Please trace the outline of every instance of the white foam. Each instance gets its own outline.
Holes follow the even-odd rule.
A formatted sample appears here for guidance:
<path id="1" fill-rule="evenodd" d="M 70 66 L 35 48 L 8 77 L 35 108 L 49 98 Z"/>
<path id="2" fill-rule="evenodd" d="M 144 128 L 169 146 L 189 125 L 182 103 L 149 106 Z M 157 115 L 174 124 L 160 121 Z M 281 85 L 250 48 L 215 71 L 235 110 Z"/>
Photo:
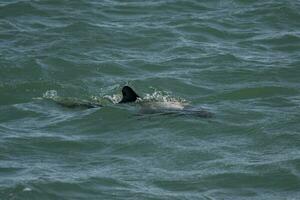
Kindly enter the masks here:
<path id="1" fill-rule="evenodd" d="M 43 95 L 43 98 L 50 99 L 54 99 L 58 97 L 57 92 L 56 90 L 50 90 L 46 91 Z"/>
<path id="2" fill-rule="evenodd" d="M 109 96 L 111 95 L 105 95 L 104 98 L 108 99 L 110 101 L 115 104 L 116 104 L 121 101 L 122 97 L 119 95 L 114 95 L 116 94 Z"/>
<path id="3" fill-rule="evenodd" d="M 152 94 L 147 94 L 143 97 L 142 101 L 146 101 L 163 102 L 170 102 L 174 103 L 175 102 L 185 104 L 187 104 L 187 101 L 183 99 L 173 97 L 170 93 L 166 92 L 159 91 L 155 90 Z"/>
<path id="4" fill-rule="evenodd" d="M 28 192 L 33 190 L 32 189 L 27 187 L 26 186 L 23 190 L 24 192 Z"/>
<path id="5" fill-rule="evenodd" d="M 144 98 L 141 99 L 140 98 L 138 102 L 144 107 L 141 109 L 152 110 L 166 109 L 169 110 L 183 110 L 188 104 L 188 102 L 186 100 L 173 97 L 170 93 L 166 92 L 159 91 L 155 90 L 152 94 L 146 94 Z"/>

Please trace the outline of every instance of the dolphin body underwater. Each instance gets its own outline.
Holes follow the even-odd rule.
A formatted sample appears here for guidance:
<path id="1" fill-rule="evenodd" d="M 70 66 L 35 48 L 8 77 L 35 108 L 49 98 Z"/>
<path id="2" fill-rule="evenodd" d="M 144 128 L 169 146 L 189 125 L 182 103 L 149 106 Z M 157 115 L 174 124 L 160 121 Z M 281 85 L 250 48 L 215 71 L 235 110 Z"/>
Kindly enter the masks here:
<path id="1" fill-rule="evenodd" d="M 142 114 L 148 114 L 171 115 L 180 115 L 194 116 L 206 118 L 210 118 L 214 115 L 213 114 L 207 111 L 203 110 L 197 110 L 189 108 L 186 108 L 185 105 L 181 104 L 178 102 L 138 102 L 139 99 L 141 99 L 139 95 L 130 87 L 125 85 L 122 89 L 122 97 L 121 101 L 118 102 L 118 104 L 131 103 L 137 102 L 141 106 L 140 110 Z M 93 108 L 102 107 L 104 106 L 100 104 L 87 101 L 70 102 L 64 101 L 57 101 L 55 102 L 65 107 L 72 108 L 80 107 L 83 108 Z"/>

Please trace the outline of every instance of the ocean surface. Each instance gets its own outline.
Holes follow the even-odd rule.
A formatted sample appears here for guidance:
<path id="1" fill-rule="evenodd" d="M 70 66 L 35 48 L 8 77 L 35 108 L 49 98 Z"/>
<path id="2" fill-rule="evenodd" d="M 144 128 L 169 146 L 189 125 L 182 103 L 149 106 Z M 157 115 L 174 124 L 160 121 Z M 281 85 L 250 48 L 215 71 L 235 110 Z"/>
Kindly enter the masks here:
<path id="1" fill-rule="evenodd" d="M 217 200 L 222 199 L 229 200 L 242 199 L 293 200 L 300 199 L 300 0 L 213 0 L 209 1 L 185 0 L 152 0 L 146 1 L 98 0 L 0 0 L 0 200 L 68 200 L 95 199 L 178 200 L 189 199 Z M 149 113 L 141 112 L 138 103 L 116 104 L 121 98 L 121 88 L 128 84 L 145 100 L 152 102 L 187 104 L 194 109 L 203 110 L 213 114 L 209 118 L 192 115 Z M 81 107 L 70 108 L 60 105 L 57 101 L 80 102 L 98 102 L 102 107 L 88 109 Z"/>

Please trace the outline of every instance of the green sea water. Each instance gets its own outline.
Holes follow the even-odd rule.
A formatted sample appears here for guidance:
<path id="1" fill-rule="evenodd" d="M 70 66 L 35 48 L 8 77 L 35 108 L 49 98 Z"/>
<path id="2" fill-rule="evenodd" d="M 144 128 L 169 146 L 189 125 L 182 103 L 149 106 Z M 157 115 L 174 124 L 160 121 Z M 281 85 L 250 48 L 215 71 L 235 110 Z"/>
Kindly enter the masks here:
<path id="1" fill-rule="evenodd" d="M 94 0 L 0 0 L 0 200 L 117 199 L 156 200 L 211 199 L 280 199 L 293 200 L 300 199 L 300 1 L 296 0 L 223 0 L 200 1 L 194 0 L 152 0 L 146 1 Z M 142 97 L 167 103 L 174 100 L 187 103 L 195 109 L 202 109 L 214 114 L 212 118 L 203 118 L 191 115 L 164 115 L 139 112 L 137 104 L 120 105 L 116 103 L 120 98 L 123 85 L 129 85 Z M 72 102 L 80 101 L 99 102 L 103 107 L 89 109 L 81 108 L 66 108 L 52 100 L 66 99 Z"/>

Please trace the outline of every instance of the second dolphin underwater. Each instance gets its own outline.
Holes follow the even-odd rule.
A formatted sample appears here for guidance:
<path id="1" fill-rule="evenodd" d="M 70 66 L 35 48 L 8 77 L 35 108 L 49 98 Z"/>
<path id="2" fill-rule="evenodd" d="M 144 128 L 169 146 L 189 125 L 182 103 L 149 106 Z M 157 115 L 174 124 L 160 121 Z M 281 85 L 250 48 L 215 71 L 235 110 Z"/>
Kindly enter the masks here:
<path id="1" fill-rule="evenodd" d="M 166 101 L 168 102 L 162 101 L 148 102 L 143 100 L 132 88 L 128 86 L 124 86 L 122 89 L 122 99 L 116 104 L 135 103 L 140 106 L 140 114 L 148 114 L 171 115 L 180 115 L 194 116 L 206 118 L 209 118 L 213 116 L 213 114 L 207 111 L 200 109 L 194 109 L 186 104 L 176 101 Z M 103 105 L 97 103 L 86 101 L 71 102 L 65 101 L 57 101 L 55 102 L 65 107 L 74 108 L 78 107 L 85 108 L 92 108 L 103 107 Z"/>

